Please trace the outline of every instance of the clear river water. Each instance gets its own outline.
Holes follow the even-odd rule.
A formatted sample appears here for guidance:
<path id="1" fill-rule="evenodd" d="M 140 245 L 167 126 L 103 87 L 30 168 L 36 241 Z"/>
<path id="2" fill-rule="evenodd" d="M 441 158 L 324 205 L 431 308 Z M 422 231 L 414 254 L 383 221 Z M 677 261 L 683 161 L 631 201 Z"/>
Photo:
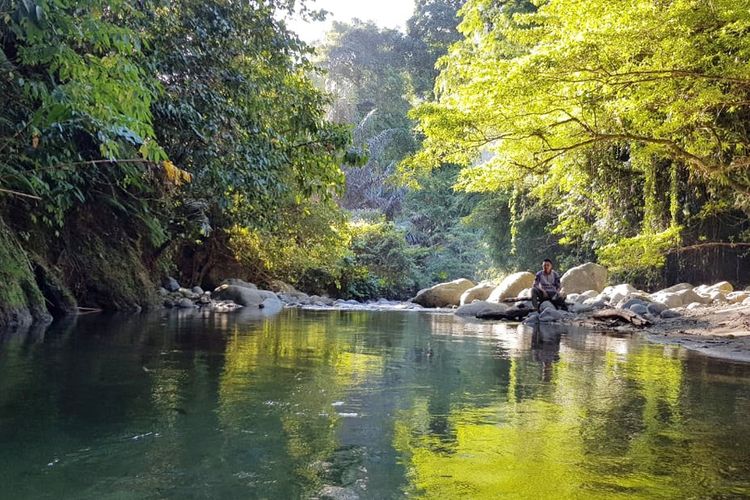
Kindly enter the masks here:
<path id="1" fill-rule="evenodd" d="M 0 498 L 140 499 L 145 498 L 443 498 L 750 498 L 750 365 L 714 360 L 674 347 L 650 344 L 636 336 L 614 336 L 588 330 L 547 326 L 537 329 L 512 324 L 469 322 L 450 315 L 420 312 L 287 311 L 268 319 L 246 313 L 212 314 L 164 312 L 135 316 L 84 316 L 32 332 L 0 335 Z"/>

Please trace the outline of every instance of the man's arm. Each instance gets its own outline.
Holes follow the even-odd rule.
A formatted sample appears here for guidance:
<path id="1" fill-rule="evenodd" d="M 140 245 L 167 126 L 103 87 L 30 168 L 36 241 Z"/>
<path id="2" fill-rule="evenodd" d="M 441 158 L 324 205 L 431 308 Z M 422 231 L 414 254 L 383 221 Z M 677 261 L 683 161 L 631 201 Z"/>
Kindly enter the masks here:
<path id="1" fill-rule="evenodd" d="M 535 275 L 534 283 L 533 284 L 533 288 L 535 288 L 539 289 L 543 291 L 543 289 L 541 285 L 541 279 L 540 272 L 537 272 Z"/>

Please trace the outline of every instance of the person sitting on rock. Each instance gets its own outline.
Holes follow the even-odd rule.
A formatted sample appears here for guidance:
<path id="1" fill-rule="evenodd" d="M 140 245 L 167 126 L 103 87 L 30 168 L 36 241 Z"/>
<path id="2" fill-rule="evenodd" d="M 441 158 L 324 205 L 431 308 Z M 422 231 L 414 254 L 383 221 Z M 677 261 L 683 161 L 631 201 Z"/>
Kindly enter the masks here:
<path id="1" fill-rule="evenodd" d="M 541 303 L 545 301 L 549 301 L 559 309 L 567 310 L 565 302 L 565 298 L 560 292 L 561 284 L 559 274 L 553 270 L 553 262 L 549 259 L 544 259 L 542 266 L 542 270 L 536 273 L 534 284 L 532 290 L 532 302 L 534 309 L 538 310 Z"/>

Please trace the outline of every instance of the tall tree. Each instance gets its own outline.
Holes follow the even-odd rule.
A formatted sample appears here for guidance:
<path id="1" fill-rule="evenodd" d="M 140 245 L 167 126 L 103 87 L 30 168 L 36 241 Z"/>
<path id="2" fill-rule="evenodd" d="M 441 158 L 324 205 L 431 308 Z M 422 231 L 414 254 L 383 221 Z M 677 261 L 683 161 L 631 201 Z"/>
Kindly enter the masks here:
<path id="1" fill-rule="evenodd" d="M 519 192 L 547 203 L 560 198 L 557 231 L 582 235 L 570 215 L 587 206 L 597 214 L 590 221 L 614 235 L 615 240 L 640 232 L 649 237 L 635 240 L 647 260 L 649 249 L 665 250 L 679 242 L 680 224 L 685 222 L 686 182 L 693 186 L 712 186 L 713 191 L 734 199 L 735 206 L 747 206 L 750 184 L 747 93 L 750 86 L 750 68 L 744 55 L 750 49 L 745 34 L 750 20 L 747 2 L 722 1 L 712 2 L 677 1 L 673 2 L 587 0 L 579 2 L 552 0 L 539 3 L 538 11 L 519 2 L 469 1 L 463 9 L 462 40 L 440 63 L 442 71 L 437 84 L 439 102 L 422 104 L 413 114 L 426 138 L 420 151 L 406 165 L 417 171 L 452 161 L 465 166 L 460 185 L 467 190 Z M 610 217 L 617 212 L 603 199 L 612 186 L 606 175 L 637 181 L 633 194 L 642 200 L 642 207 L 634 207 L 641 222 L 622 225 L 627 217 Z M 585 188 L 593 181 L 600 191 Z M 635 247 L 624 245 L 630 254 Z"/>

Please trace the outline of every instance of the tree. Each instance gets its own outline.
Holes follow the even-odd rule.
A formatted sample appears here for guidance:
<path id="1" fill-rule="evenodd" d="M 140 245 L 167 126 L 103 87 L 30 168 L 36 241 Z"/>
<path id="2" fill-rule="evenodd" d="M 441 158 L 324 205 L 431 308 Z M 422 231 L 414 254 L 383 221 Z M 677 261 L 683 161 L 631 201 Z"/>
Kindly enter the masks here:
<path id="1" fill-rule="evenodd" d="M 526 2 L 497 2 L 470 0 L 463 8 L 464 19 L 459 28 L 465 37 L 439 63 L 442 71 L 437 83 L 438 102 L 422 104 L 412 113 L 426 137 L 421 151 L 405 162 L 405 169 L 420 172 L 450 161 L 465 166 L 459 186 L 472 191 L 519 193 L 556 209 L 556 229 L 563 243 L 580 243 L 586 238 L 596 249 L 642 233 L 644 249 L 657 240 L 679 245 L 682 225 L 692 217 L 685 213 L 693 189 L 708 189 L 734 199 L 734 207 L 747 206 L 750 183 L 747 91 L 750 87 L 750 69 L 743 55 L 747 52 L 748 4 L 728 1 L 710 2 L 677 1 L 661 3 L 587 0 L 573 3 L 559 0 L 540 2 L 538 10 Z M 615 190 L 609 176 L 637 182 L 631 193 Z M 633 195 L 643 204 L 632 206 Z"/>
<path id="2" fill-rule="evenodd" d="M 277 20 L 279 11 L 286 9 L 284 2 L 240 3 L 228 0 L 209 2 L 178 0 L 155 5 L 145 27 L 152 35 L 150 57 L 154 72 L 160 76 L 164 91 L 153 107 L 158 137 L 176 163 L 193 174 L 193 182 L 185 189 L 188 197 L 210 200 L 213 224 L 225 227 L 232 223 L 255 226 L 274 224 L 274 207 L 295 202 L 296 197 L 330 197 L 337 192 L 343 179 L 339 165 L 343 162 L 351 134 L 347 128 L 325 121 L 327 98 L 313 86 L 307 74 L 313 70 L 308 58 L 310 50 Z"/>
<path id="3" fill-rule="evenodd" d="M 396 165 L 404 156 L 416 150 L 416 144 L 412 131 L 413 122 L 407 116 L 410 106 L 409 97 L 412 92 L 407 72 L 404 48 L 405 37 L 397 30 L 381 29 L 372 23 L 356 21 L 351 24 L 335 23 L 326 43 L 321 47 L 322 65 L 326 71 L 325 87 L 335 98 L 329 115 L 332 119 L 351 124 L 354 128 L 354 141 L 367 155 L 367 163 L 346 170 L 347 186 L 341 203 L 346 209 L 378 208 L 392 218 L 399 212 L 404 192 L 390 181 Z"/>

